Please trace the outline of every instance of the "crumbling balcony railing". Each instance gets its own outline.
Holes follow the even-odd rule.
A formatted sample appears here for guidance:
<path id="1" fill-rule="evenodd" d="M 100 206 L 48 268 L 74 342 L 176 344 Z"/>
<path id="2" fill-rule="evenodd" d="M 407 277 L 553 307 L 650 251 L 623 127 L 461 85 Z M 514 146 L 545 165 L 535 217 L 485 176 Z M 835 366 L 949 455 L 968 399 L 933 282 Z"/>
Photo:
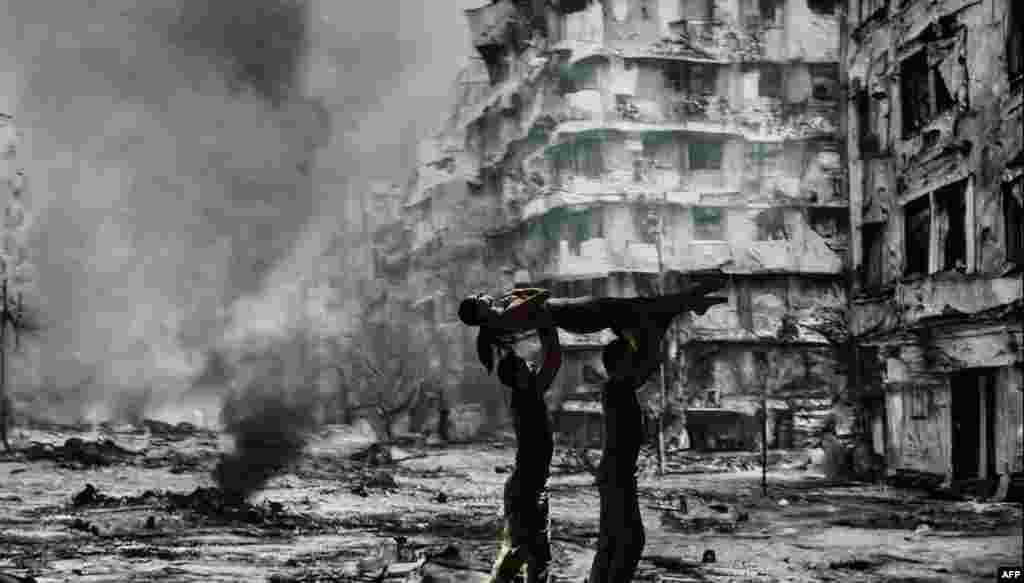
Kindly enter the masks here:
<path id="1" fill-rule="evenodd" d="M 731 102 L 724 96 L 708 95 L 676 95 L 656 99 L 642 99 L 617 95 L 613 105 L 606 114 L 606 120 L 614 122 L 629 122 L 647 124 L 672 124 L 687 129 L 762 138 L 775 138 L 798 139 L 835 133 L 838 129 L 838 113 L 836 108 L 828 104 L 785 104 L 778 98 L 759 98 L 739 104 Z"/>
<path id="2" fill-rule="evenodd" d="M 714 20 L 681 20 L 669 24 L 669 29 L 674 38 L 658 43 L 655 52 L 662 54 L 684 55 L 697 58 L 732 61 L 760 61 L 764 55 L 762 33 L 761 29 L 745 30 L 731 23 Z"/>

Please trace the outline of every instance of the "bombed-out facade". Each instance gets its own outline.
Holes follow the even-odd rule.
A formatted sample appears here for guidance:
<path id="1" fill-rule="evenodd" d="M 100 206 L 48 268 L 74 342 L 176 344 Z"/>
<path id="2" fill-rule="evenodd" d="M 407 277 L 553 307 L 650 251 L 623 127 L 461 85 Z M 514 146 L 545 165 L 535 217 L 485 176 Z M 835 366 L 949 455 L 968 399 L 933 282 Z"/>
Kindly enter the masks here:
<path id="1" fill-rule="evenodd" d="M 585 0 L 556 2 L 502 0 L 467 12 L 477 56 L 458 79 L 456 105 L 446 129 L 424 144 L 403 210 L 404 231 L 377 249 L 381 275 L 405 286 L 404 304 L 435 330 L 438 361 L 451 380 L 477 392 L 485 390 L 473 348 L 473 331 L 457 323 L 454 307 L 464 293 L 528 285 L 550 288 L 559 296 L 657 294 L 662 278 L 667 291 L 704 271 L 721 269 L 730 275 L 728 301 L 695 318 L 679 318 L 670 336 L 669 395 L 677 411 L 683 409 L 693 447 L 751 447 L 761 437 L 755 418 L 767 393 L 770 446 L 807 446 L 829 412 L 840 409 L 848 397 L 843 362 L 834 335 L 820 333 L 826 316 L 845 306 L 849 210 L 841 184 L 838 3 L 824 0 Z M 553 406 L 597 392 L 603 378 L 600 349 L 610 338 L 563 336 L 567 357 L 552 395 Z M 657 404 L 658 379 L 653 379 L 647 403 Z M 682 417 L 673 422 L 674 436 L 681 436 Z"/>
<path id="2" fill-rule="evenodd" d="M 992 478 L 1021 471 L 1022 383 L 1022 268 L 1024 264 L 1022 94 L 1024 83 L 1024 7 L 1018 0 L 851 0 L 847 6 L 849 34 L 844 63 L 848 76 L 847 117 L 853 260 L 857 268 L 850 323 L 862 363 L 858 382 L 865 386 L 875 452 L 885 455 L 890 470 L 921 472 L 959 483 Z"/>

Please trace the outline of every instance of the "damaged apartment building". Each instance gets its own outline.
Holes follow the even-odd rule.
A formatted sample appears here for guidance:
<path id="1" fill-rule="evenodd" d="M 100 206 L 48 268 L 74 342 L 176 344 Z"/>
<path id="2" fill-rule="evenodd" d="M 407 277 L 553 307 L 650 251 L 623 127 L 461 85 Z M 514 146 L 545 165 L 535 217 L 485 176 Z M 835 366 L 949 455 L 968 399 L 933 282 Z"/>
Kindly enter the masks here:
<path id="1" fill-rule="evenodd" d="M 847 411 L 847 380 L 834 335 L 820 333 L 825 316 L 845 307 L 849 209 L 841 184 L 839 52 L 839 1 L 826 0 L 500 0 L 466 12 L 477 57 L 460 73 L 452 115 L 442 132 L 424 142 L 402 211 L 403 232 L 377 248 L 381 277 L 389 279 L 393 298 L 433 331 L 444 378 L 478 393 L 497 381 L 484 379 L 473 348 L 475 331 L 457 323 L 456 304 L 465 293 L 526 285 L 546 287 L 559 296 L 656 294 L 663 280 L 668 293 L 682 281 L 719 268 L 729 274 L 728 301 L 697 318 L 679 318 L 670 338 L 669 395 L 674 410 L 686 412 L 671 425 L 675 437 L 687 435 L 695 448 L 753 448 L 762 433 L 754 420 L 767 393 L 770 447 L 812 446 L 828 414 Z M 608 335 L 580 337 L 562 334 L 567 357 L 552 394 L 553 409 L 591 411 L 603 377 L 599 353 Z M 840 431 L 850 430 L 850 415 L 838 414 Z M 649 402 L 657 402 L 657 383 L 652 383 Z"/>
<path id="2" fill-rule="evenodd" d="M 978 484 L 994 492 L 996 478 L 1022 471 L 1022 287 L 1024 252 L 1022 93 L 1024 86 L 1024 6 L 1019 0 L 851 0 L 847 7 L 849 35 L 843 62 L 848 75 L 848 143 L 853 260 L 857 268 L 850 320 L 861 362 L 859 383 L 865 387 L 874 447 L 892 470 L 921 473 L 952 484 Z"/>

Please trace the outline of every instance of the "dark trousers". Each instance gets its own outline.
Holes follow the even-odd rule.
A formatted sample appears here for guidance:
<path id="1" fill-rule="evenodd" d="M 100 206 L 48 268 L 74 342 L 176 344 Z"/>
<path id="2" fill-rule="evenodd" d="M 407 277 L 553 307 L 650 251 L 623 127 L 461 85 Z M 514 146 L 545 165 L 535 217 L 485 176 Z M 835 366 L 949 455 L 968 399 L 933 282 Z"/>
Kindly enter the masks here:
<path id="1" fill-rule="evenodd" d="M 550 579 L 550 524 L 548 498 L 546 485 L 553 451 L 553 440 L 546 406 L 541 395 L 532 388 L 525 388 L 513 390 L 512 409 L 517 439 L 516 468 L 506 482 L 504 490 L 505 524 L 502 535 L 502 544 L 490 581 L 497 583 L 513 581 L 526 566 L 526 582 L 531 583 L 547 583 Z"/>

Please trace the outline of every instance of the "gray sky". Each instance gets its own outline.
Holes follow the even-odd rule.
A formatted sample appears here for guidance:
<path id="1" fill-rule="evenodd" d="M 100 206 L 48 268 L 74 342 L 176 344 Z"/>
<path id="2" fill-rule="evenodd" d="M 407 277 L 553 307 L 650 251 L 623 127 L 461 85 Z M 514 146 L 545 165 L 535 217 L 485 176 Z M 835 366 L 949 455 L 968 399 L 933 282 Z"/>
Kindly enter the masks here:
<path id="1" fill-rule="evenodd" d="M 275 109 L 259 93 L 243 92 L 224 80 L 241 70 L 253 71 L 273 61 L 288 70 L 291 57 L 245 35 L 224 38 L 224 24 L 240 21 L 270 37 L 276 21 L 252 15 L 253 5 L 271 6 L 282 0 L 254 0 L 208 4 L 205 0 L 8 0 L 0 33 L 3 45 L 0 76 L 7 96 L 16 92 L 19 126 L 26 136 L 19 154 L 31 180 L 29 206 L 37 215 L 33 257 L 39 265 L 39 301 L 54 326 L 48 333 L 40 368 L 64 385 L 87 375 L 126 385 L 160 383 L 163 376 L 181 375 L 196 364 L 181 347 L 198 347 L 213 341 L 216 311 L 237 297 L 267 295 L 267 279 L 280 264 L 308 264 L 327 231 L 347 228 L 344 201 L 371 179 L 406 180 L 414 140 L 435 128 L 450 107 L 450 91 L 461 60 L 469 53 L 463 10 L 482 4 L 483 0 L 377 0 L 368 3 L 313 1 L 309 23 L 310 59 L 300 64 L 306 93 L 321 100 L 330 114 L 330 131 L 326 135 L 315 107 L 301 103 Z M 298 169 L 309 155 L 310 139 L 325 142 L 309 170 L 311 185 Z M 181 29 L 180 15 L 200 26 Z"/>

